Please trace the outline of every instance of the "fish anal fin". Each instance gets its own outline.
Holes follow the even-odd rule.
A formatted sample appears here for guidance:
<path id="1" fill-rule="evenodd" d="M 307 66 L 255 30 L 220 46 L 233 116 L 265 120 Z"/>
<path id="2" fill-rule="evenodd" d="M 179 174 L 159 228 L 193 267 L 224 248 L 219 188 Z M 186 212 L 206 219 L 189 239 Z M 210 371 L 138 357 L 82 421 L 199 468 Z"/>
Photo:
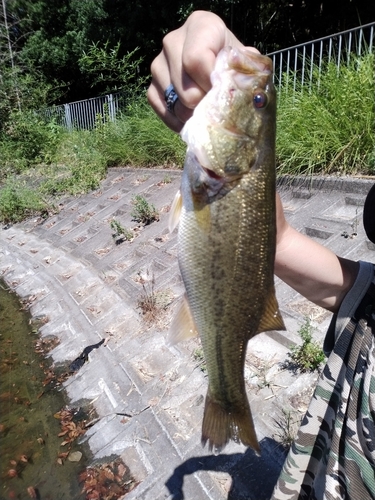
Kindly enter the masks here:
<path id="1" fill-rule="evenodd" d="M 273 287 L 270 294 L 264 311 L 257 330 L 257 333 L 274 330 L 286 330 L 283 319 L 281 315 L 275 293 L 274 287 Z"/>
<path id="2" fill-rule="evenodd" d="M 246 446 L 251 447 L 259 456 L 260 452 L 260 448 L 256 434 L 250 409 L 247 401 L 246 406 L 239 409 L 231 408 L 230 412 L 223 407 L 219 402 L 215 402 L 208 393 L 206 397 L 203 421 L 201 441 L 203 448 L 208 441 L 208 448 L 215 453 L 219 453 L 226 445 L 231 440 L 242 443 Z"/>
<path id="3" fill-rule="evenodd" d="M 178 190 L 173 200 L 170 211 L 169 222 L 168 228 L 171 234 L 173 231 L 177 226 L 178 225 L 182 209 L 182 195 L 180 190 Z"/>
<path id="4" fill-rule="evenodd" d="M 198 334 L 190 309 L 188 303 L 186 295 L 185 294 L 180 304 L 172 321 L 171 325 L 167 339 L 167 344 L 173 345 L 181 341 L 196 337 Z"/>

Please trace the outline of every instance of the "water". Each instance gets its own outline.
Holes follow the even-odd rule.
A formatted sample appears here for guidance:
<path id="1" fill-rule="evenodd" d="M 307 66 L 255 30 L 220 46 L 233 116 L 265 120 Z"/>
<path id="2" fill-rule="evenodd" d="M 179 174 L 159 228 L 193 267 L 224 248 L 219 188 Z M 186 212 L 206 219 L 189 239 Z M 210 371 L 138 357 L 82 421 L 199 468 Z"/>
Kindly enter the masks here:
<path id="1" fill-rule="evenodd" d="M 64 438 L 56 436 L 61 430 L 59 421 L 53 416 L 67 404 L 63 391 L 58 391 L 52 383 L 46 384 L 48 361 L 35 351 L 35 343 L 39 337 L 29 324 L 30 316 L 25 312 L 20 312 L 20 304 L 16 295 L 3 290 L 4 284 L 0 283 L 0 364 L 1 368 L 0 389 L 0 500 L 36 498 L 42 500 L 80 500 L 86 498 L 81 493 L 81 487 L 78 481 L 78 474 L 85 469 L 84 457 L 78 464 L 65 459 L 62 465 L 58 463 L 58 455 L 68 450 L 60 445 Z M 71 450 L 84 452 L 82 444 L 74 442 Z"/>

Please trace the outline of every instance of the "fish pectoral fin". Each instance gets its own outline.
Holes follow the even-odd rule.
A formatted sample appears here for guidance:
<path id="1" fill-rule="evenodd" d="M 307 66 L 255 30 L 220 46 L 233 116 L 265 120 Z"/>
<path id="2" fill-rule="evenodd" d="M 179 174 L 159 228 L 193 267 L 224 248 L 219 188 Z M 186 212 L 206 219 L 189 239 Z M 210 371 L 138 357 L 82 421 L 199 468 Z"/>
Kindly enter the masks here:
<path id="1" fill-rule="evenodd" d="M 171 234 L 173 231 L 177 226 L 178 225 L 182 209 L 182 195 L 180 190 L 179 189 L 175 196 L 171 206 L 169 220 L 169 230 Z"/>
<path id="2" fill-rule="evenodd" d="M 184 295 L 184 298 L 179 306 L 173 319 L 171 325 L 167 339 L 167 344 L 173 345 L 181 341 L 196 337 L 198 334 L 188 303 L 186 295 Z"/>
<path id="3" fill-rule="evenodd" d="M 274 287 L 271 292 L 264 311 L 257 330 L 257 333 L 273 330 L 286 330 L 283 319 L 281 315 L 276 297 Z"/>

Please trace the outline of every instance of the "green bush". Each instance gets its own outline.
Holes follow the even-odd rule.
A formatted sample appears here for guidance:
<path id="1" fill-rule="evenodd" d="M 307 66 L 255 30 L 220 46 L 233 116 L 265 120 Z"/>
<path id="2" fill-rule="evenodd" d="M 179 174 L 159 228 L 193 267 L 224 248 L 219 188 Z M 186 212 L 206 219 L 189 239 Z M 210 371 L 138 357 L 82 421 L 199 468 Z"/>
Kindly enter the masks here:
<path id="1" fill-rule="evenodd" d="M 105 158 L 99 149 L 95 135 L 92 131 L 84 130 L 70 132 L 66 131 L 55 153 L 54 161 L 50 166 L 44 180 L 40 183 L 40 191 L 47 195 L 61 195 L 66 193 L 75 195 L 85 193 L 98 187 L 100 181 L 104 178 L 106 171 L 107 163 Z"/>
<path id="2" fill-rule="evenodd" d="M 18 222 L 36 213 L 39 213 L 46 210 L 47 206 L 46 202 L 42 200 L 36 191 L 18 183 L 13 179 L 8 179 L 4 187 L 0 192 L 0 219 L 6 223 L 11 223 Z"/>
<path id="3" fill-rule="evenodd" d="M 17 111 L 11 114 L 3 130 L 0 144 L 3 160 L 6 166 L 17 173 L 28 167 L 42 162 L 47 163 L 51 162 L 55 154 L 63 133 L 63 129 L 52 122 L 47 123 L 36 114 L 30 111 L 22 112 Z"/>
<path id="4" fill-rule="evenodd" d="M 135 195 L 132 201 L 134 207 L 131 214 L 134 220 L 145 225 L 147 225 L 155 221 L 159 220 L 159 214 L 154 205 L 148 203 L 144 197 L 140 195 Z"/>
<path id="5" fill-rule="evenodd" d="M 182 167 L 186 150 L 186 146 L 177 134 L 173 133 L 167 126 L 163 124 L 148 104 L 145 96 L 137 96 L 115 122 L 106 122 L 105 126 L 96 131 L 97 139 L 100 145 L 100 149 L 110 165 L 123 165 L 135 167 L 162 166 L 174 167 L 175 166 Z"/>
<path id="6" fill-rule="evenodd" d="M 336 172 L 346 174 L 375 174 L 375 118 L 374 97 L 375 93 L 374 72 L 374 54 L 369 54 L 359 57 L 353 56 L 349 64 L 342 63 L 339 72 L 335 63 L 324 64 L 320 70 L 314 65 L 312 84 L 307 83 L 303 86 L 297 83 L 297 88 L 293 92 L 293 74 L 287 78 L 279 93 L 277 129 L 277 160 L 279 174 L 296 174 L 329 173 Z"/>
<path id="7" fill-rule="evenodd" d="M 293 346 L 291 349 L 290 357 L 297 367 L 302 371 L 313 371 L 319 368 L 321 364 L 325 359 L 325 355 L 322 349 L 318 343 L 312 340 L 312 329 L 309 318 L 307 318 L 304 324 L 300 328 L 298 333 L 300 334 L 302 341 L 302 345 Z"/>

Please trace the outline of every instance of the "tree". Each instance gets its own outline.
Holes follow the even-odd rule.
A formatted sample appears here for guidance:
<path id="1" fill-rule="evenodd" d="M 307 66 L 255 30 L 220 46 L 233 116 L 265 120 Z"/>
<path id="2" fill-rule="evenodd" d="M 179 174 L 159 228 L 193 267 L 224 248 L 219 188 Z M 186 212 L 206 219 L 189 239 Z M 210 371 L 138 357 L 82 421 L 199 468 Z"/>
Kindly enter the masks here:
<path id="1" fill-rule="evenodd" d="M 21 22 L 14 7 L 14 3 L 11 1 L 2 0 L 1 6 L 0 27 L 0 130 L 3 128 L 12 112 L 39 108 L 54 101 L 59 93 L 59 85 L 53 80 L 47 81 L 44 75 L 34 66 L 27 66 L 22 62 L 21 53 L 24 42 L 26 38 L 22 31 Z"/>
<path id="2" fill-rule="evenodd" d="M 133 59 L 140 48 L 137 48 L 120 57 L 120 42 L 118 42 L 114 48 L 109 48 L 108 40 L 101 48 L 98 43 L 93 43 L 85 53 L 85 50 L 79 60 L 81 71 L 91 76 L 91 86 L 99 91 L 112 92 L 126 89 L 130 94 L 135 92 L 144 85 L 145 79 L 138 76 L 138 69 L 144 58 Z"/>
<path id="3" fill-rule="evenodd" d="M 82 58 L 90 54 L 94 46 L 98 51 L 105 49 L 103 64 L 110 64 L 107 55 L 111 55 L 111 61 L 120 68 L 124 57 L 139 47 L 136 58 L 140 59 L 137 70 L 139 76 L 148 76 L 151 62 L 160 50 L 163 36 L 169 31 L 181 25 L 192 10 L 199 9 L 211 10 L 221 16 L 227 24 L 246 45 L 254 45 L 265 53 L 326 35 L 375 20 L 374 3 L 367 0 L 277 0 L 270 1 L 260 0 L 154 0 L 151 4 L 143 0 L 1 0 L 7 9 L 8 33 L 3 20 L 0 36 L 11 41 L 15 65 L 22 75 L 26 72 L 54 88 L 60 88 L 60 98 L 55 99 L 56 104 L 91 97 L 111 87 L 118 88 L 122 85 L 120 72 L 117 81 L 112 70 L 111 81 L 104 82 L 106 71 L 102 71 L 102 82 L 97 81 L 100 74 L 91 64 L 90 69 L 82 63 Z M 0 51 L 0 59 L 5 52 L 9 54 L 7 42 Z M 95 65 L 101 66 L 102 62 L 96 58 Z M 2 67 L 2 75 L 8 72 L 8 65 L 6 71 Z"/>

